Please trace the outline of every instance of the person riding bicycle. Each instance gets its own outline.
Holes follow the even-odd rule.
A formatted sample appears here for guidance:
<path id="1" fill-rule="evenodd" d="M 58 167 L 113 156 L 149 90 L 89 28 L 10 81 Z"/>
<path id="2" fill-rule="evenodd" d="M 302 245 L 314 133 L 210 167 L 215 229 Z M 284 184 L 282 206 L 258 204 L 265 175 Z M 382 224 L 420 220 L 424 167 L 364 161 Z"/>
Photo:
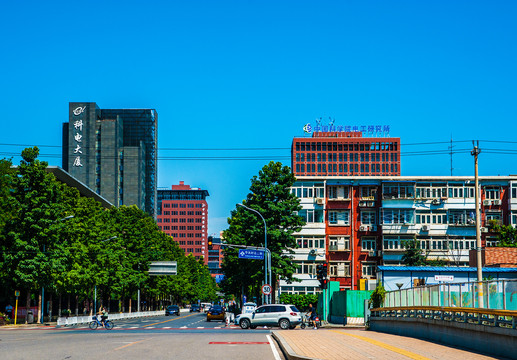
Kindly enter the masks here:
<path id="1" fill-rule="evenodd" d="M 108 312 L 104 306 L 101 306 L 98 313 L 96 314 L 101 315 L 101 321 L 100 321 L 103 326 L 104 326 L 106 321 L 108 318 Z"/>
<path id="2" fill-rule="evenodd" d="M 317 330 L 316 321 L 317 314 L 316 312 L 316 308 L 314 307 L 313 306 L 311 302 L 309 305 L 310 320 L 315 330 L 316 328 Z"/>

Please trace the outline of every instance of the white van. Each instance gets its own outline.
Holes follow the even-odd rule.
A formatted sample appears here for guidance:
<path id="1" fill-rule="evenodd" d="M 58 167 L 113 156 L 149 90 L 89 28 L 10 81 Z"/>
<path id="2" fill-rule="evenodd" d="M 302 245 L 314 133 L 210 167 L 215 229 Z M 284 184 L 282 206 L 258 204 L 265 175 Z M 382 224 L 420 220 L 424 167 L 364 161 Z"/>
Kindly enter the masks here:
<path id="1" fill-rule="evenodd" d="M 201 307 L 203 311 L 204 313 L 205 311 L 205 313 L 209 311 L 209 310 L 212 305 L 212 303 L 208 303 L 204 302 L 206 303 L 201 303 Z"/>

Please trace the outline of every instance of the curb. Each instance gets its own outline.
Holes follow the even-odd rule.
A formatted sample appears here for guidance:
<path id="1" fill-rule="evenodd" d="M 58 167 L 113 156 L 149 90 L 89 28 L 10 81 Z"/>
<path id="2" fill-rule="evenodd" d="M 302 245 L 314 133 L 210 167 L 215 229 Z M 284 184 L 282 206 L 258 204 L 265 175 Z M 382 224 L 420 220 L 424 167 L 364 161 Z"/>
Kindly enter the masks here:
<path id="1" fill-rule="evenodd" d="M 296 354 L 284 338 L 275 331 L 272 331 L 272 336 L 277 342 L 282 351 L 288 360 L 319 360 L 316 358 L 312 358 Z"/>

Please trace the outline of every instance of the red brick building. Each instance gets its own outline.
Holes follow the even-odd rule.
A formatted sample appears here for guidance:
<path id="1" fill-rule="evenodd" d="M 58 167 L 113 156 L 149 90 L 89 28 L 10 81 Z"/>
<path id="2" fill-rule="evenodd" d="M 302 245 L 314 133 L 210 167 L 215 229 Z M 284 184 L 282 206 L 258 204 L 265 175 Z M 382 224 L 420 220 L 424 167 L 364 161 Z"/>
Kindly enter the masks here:
<path id="1" fill-rule="evenodd" d="M 291 156 L 291 166 L 293 173 L 297 176 L 396 176 L 401 175 L 400 162 L 400 138 L 384 137 L 362 137 L 362 132 L 343 132 L 333 131 L 331 132 L 314 132 L 311 137 L 294 138 L 292 143 Z"/>
<path id="2" fill-rule="evenodd" d="M 186 254 L 192 254 L 197 259 L 203 257 L 205 264 L 208 264 L 207 235 L 208 208 L 206 198 L 209 194 L 207 190 L 203 190 L 198 188 L 192 188 L 181 180 L 179 185 L 172 185 L 170 189 L 157 189 L 158 205 L 157 214 L 157 222 L 160 229 L 168 235 L 172 236 Z"/>
<path id="3" fill-rule="evenodd" d="M 482 249 L 482 260 L 483 266 L 490 267 L 512 267 L 512 268 L 517 266 L 517 248 L 507 247 L 486 247 Z M 477 265 L 476 256 L 476 250 L 470 250 L 469 255 L 469 266 L 474 267 Z"/>

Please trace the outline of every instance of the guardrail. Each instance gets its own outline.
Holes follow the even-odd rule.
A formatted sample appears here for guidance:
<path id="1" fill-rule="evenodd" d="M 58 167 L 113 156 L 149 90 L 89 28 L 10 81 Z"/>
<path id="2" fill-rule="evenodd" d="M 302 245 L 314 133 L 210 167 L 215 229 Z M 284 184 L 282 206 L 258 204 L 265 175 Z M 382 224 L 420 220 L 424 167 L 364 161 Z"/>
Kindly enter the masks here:
<path id="1" fill-rule="evenodd" d="M 516 329 L 517 321 L 517 311 L 507 310 L 500 310 L 476 308 L 444 307 L 430 306 L 408 306 L 404 307 L 386 307 L 371 309 L 370 317 L 393 318 L 418 318 L 438 320 L 462 323 L 468 323 L 496 327 Z"/>
<path id="2" fill-rule="evenodd" d="M 142 317 L 161 316 L 165 315 L 165 310 L 160 310 L 156 311 L 146 311 L 142 312 L 122 313 L 111 313 L 107 316 L 110 320 L 125 319 Z M 88 316 L 66 317 L 59 317 L 57 321 L 57 326 L 68 326 L 80 324 L 88 323 L 92 321 L 92 315 L 86 315 Z M 188 312 L 188 309 L 181 309 L 180 312 Z"/>

